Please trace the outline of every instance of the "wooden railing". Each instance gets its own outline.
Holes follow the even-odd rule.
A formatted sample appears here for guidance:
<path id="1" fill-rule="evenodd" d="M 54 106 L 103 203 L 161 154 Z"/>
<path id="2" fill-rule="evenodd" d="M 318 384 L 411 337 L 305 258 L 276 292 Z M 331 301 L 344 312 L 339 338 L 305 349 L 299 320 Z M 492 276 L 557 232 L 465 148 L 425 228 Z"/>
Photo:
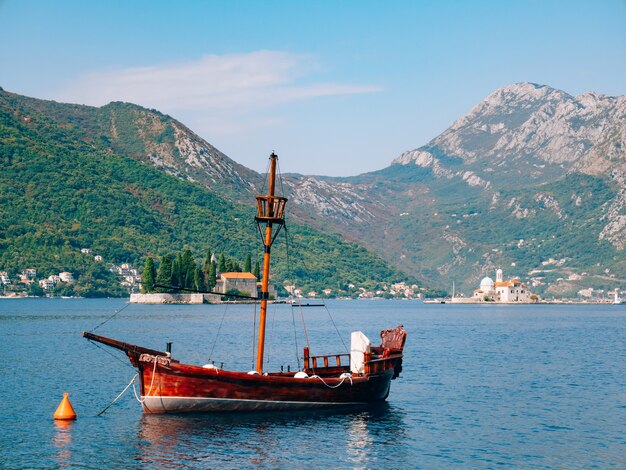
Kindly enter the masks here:
<path id="1" fill-rule="evenodd" d="M 330 368 L 334 368 L 338 367 L 342 368 L 349 367 L 350 363 L 350 354 L 321 355 L 317 356 L 310 356 L 309 349 L 305 347 L 304 350 L 304 367 L 307 369 Z M 342 364 L 342 357 L 344 361 Z"/>
<path id="2" fill-rule="evenodd" d="M 399 374 L 402 369 L 402 349 L 398 348 L 386 348 L 380 346 L 371 348 L 371 352 L 364 354 L 364 374 L 377 374 L 389 369 L 394 369 L 394 378 Z M 311 356 L 308 348 L 304 347 L 304 370 L 310 373 L 323 374 L 331 374 L 342 373 L 350 370 L 350 354 L 325 355 Z"/>

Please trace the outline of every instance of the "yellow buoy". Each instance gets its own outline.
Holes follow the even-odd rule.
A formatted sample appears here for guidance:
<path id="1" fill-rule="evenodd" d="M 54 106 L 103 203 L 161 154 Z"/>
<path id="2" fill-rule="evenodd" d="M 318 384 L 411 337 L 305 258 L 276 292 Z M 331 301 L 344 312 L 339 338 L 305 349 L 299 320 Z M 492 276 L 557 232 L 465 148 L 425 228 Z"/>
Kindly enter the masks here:
<path id="1" fill-rule="evenodd" d="M 54 420 L 73 420 L 77 418 L 77 416 L 69 400 L 67 391 L 63 393 L 63 398 L 60 403 L 54 415 Z"/>

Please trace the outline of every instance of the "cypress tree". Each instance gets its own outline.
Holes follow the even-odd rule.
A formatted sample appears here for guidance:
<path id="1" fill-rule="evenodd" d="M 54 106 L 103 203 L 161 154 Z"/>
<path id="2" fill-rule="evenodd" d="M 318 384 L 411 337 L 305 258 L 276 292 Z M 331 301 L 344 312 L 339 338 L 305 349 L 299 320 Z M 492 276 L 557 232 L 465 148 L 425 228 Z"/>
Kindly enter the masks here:
<path id="1" fill-rule="evenodd" d="M 182 256 L 179 252 L 176 257 L 172 263 L 172 267 L 170 285 L 177 287 L 183 287 L 182 282 Z"/>
<path id="2" fill-rule="evenodd" d="M 155 291 L 153 286 L 156 280 L 157 274 L 153 259 L 151 257 L 147 257 L 142 275 L 142 282 L 141 293 L 149 293 Z"/>
<path id="3" fill-rule="evenodd" d="M 156 283 L 163 285 L 171 285 L 172 271 L 172 267 L 173 261 L 171 255 L 167 254 L 167 255 L 162 256 L 156 278 Z M 166 290 L 162 288 L 157 288 L 156 291 L 159 292 L 165 292 Z"/>
<path id="4" fill-rule="evenodd" d="M 226 267 L 226 259 L 224 255 L 225 254 L 221 254 L 219 258 L 219 262 L 218 269 L 220 273 L 225 272 L 227 272 Z"/>
<path id="5" fill-rule="evenodd" d="M 259 279 L 260 279 L 261 275 L 260 274 L 260 265 L 258 261 L 256 261 L 255 264 L 253 273 L 256 278 Z"/>
<path id="6" fill-rule="evenodd" d="M 206 288 L 204 280 L 204 276 L 201 268 L 199 266 L 194 269 L 193 284 L 193 288 L 198 291 L 202 291 L 206 290 Z"/>
<path id="7" fill-rule="evenodd" d="M 211 290 L 215 287 L 216 283 L 216 265 L 214 262 L 210 262 L 209 267 L 209 269 L 207 281 L 207 286 L 209 290 Z"/>
<path id="8" fill-rule="evenodd" d="M 191 251 L 187 249 L 184 252 L 181 259 L 181 282 L 180 286 L 186 288 L 194 288 L 196 271 L 197 271 L 197 267 L 192 255 Z"/>
<path id="9" fill-rule="evenodd" d="M 249 273 L 250 273 L 252 269 L 251 262 L 251 256 L 248 252 L 245 259 L 244 272 Z"/>
<path id="10" fill-rule="evenodd" d="M 208 281 L 209 273 L 211 262 L 211 252 L 212 251 L 208 250 L 202 268 L 203 276 L 206 284 L 208 285 Z"/>

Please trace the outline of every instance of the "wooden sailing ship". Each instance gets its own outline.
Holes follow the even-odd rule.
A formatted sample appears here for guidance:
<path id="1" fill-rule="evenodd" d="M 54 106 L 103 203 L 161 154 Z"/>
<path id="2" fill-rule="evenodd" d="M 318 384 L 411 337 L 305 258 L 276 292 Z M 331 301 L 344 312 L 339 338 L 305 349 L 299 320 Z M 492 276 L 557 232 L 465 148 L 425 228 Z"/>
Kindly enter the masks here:
<path id="1" fill-rule="evenodd" d="M 86 338 L 124 351 L 137 371 L 140 379 L 140 393 L 143 410 L 148 413 L 187 412 L 297 410 L 368 404 L 384 401 L 388 397 L 391 380 L 398 376 L 402 368 L 402 359 L 406 333 L 402 326 L 382 331 L 380 346 L 371 346 L 361 332 L 352 333 L 351 354 L 311 356 L 308 347 L 304 348 L 304 368 L 297 372 L 267 372 L 263 370 L 266 316 L 269 294 L 270 252 L 275 236 L 273 229 L 284 225 L 284 210 L 288 198 L 275 195 L 277 156 L 273 153 L 270 157 L 269 186 L 268 194 L 257 196 L 257 212 L 256 221 L 260 230 L 264 226 L 264 255 L 257 351 L 255 371 L 246 372 L 228 371 L 217 367 L 184 364 L 174 359 L 169 351 L 164 352 L 135 345 L 87 332 L 82 335 Z"/>

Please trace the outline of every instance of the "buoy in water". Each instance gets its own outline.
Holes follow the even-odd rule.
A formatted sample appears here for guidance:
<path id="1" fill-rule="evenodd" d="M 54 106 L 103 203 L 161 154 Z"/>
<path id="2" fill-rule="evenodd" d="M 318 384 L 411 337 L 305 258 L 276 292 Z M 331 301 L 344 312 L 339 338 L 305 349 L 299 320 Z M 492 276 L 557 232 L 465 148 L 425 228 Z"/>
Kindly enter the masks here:
<path id="1" fill-rule="evenodd" d="M 54 420 L 73 420 L 77 418 L 77 416 L 69 400 L 67 391 L 63 393 L 63 398 L 60 403 L 54 415 Z"/>

